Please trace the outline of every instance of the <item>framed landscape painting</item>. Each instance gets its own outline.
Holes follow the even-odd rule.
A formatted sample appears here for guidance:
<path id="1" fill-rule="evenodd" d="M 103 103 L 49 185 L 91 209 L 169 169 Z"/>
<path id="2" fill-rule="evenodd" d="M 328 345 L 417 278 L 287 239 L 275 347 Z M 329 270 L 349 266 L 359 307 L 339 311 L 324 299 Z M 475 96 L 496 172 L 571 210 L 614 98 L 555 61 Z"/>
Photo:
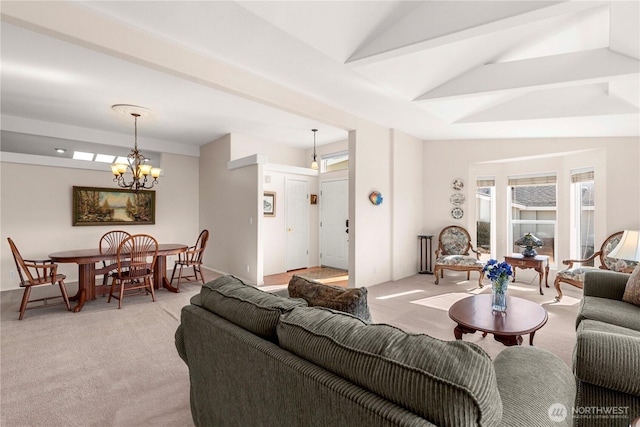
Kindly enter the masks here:
<path id="1" fill-rule="evenodd" d="M 136 191 L 121 189 L 86 187 L 79 187 L 73 186 L 73 226 L 120 225 L 144 225 L 155 224 L 155 191 Z"/>

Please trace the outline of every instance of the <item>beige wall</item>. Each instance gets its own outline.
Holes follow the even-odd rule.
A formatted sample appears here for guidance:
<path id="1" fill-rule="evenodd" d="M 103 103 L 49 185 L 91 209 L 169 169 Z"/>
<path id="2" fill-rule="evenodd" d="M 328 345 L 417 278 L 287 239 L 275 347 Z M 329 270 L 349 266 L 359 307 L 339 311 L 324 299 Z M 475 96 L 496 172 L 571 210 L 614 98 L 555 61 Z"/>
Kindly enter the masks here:
<path id="1" fill-rule="evenodd" d="M 216 242 L 224 243 L 205 254 L 205 264 L 220 272 L 239 276 L 252 283 L 261 284 L 264 276 L 285 271 L 286 243 L 285 189 L 287 179 L 306 180 L 309 184 L 310 194 L 318 194 L 319 183 L 318 176 L 295 172 L 295 168 L 309 168 L 311 151 L 280 145 L 233 133 L 204 146 L 201 151 L 201 195 L 200 216 L 202 224 L 207 224 Z M 319 266 L 319 205 L 311 205 L 309 213 L 309 266 Z M 243 195 L 250 187 L 251 175 L 238 181 L 238 177 L 251 168 L 255 168 L 256 178 L 254 186 L 260 200 L 255 214 L 253 206 L 246 205 L 246 211 L 240 208 L 237 201 L 245 199 Z M 264 217 L 261 213 L 260 204 L 263 191 L 276 191 L 276 217 Z M 256 154 L 265 156 L 268 162 L 228 171 L 228 162 L 247 158 Z M 347 140 L 318 147 L 318 155 L 348 150 Z M 334 179 L 338 176 L 346 176 L 347 171 L 321 175 Z M 240 232 L 245 234 L 242 240 L 238 239 Z M 256 242 L 252 247 L 246 242 Z M 290 173 L 283 166 L 291 167 Z M 250 272 L 245 271 L 248 264 Z M 220 200 L 226 201 L 221 206 Z"/>
<path id="2" fill-rule="evenodd" d="M 201 147 L 200 162 L 200 223 L 203 228 L 208 228 L 210 232 L 210 244 L 205 254 L 204 264 L 222 273 L 235 275 L 252 283 L 261 283 L 263 271 L 261 242 L 258 238 L 263 219 L 261 214 L 262 192 L 262 165 L 252 165 L 230 171 L 227 166 L 230 159 L 234 135 L 227 135 Z"/>
<path id="3" fill-rule="evenodd" d="M 264 155 L 268 157 L 268 162 L 274 164 L 281 164 L 302 167 L 309 167 L 310 161 L 306 163 L 305 150 L 251 137 L 246 135 L 234 133 L 232 137 L 229 160 L 235 160 L 256 154 Z"/>
<path id="4" fill-rule="evenodd" d="M 419 255 L 417 235 L 422 233 L 423 223 L 423 207 L 422 200 L 424 193 L 424 185 L 423 176 L 426 169 L 423 163 L 423 157 L 424 145 L 423 141 L 398 131 L 393 131 L 392 158 L 392 191 L 393 195 L 391 199 L 392 207 L 392 249 L 391 253 L 392 275 L 392 280 L 397 280 L 415 274 L 419 269 Z"/>
<path id="5" fill-rule="evenodd" d="M 367 286 L 391 280 L 391 203 L 393 199 L 391 192 L 391 145 L 390 130 L 368 123 L 362 123 L 356 130 L 349 133 L 350 168 L 349 173 L 349 189 L 350 193 L 349 208 L 350 227 L 349 232 L 349 286 Z M 383 201 L 381 205 L 373 205 L 367 196 L 374 190 L 382 193 Z"/>
<path id="6" fill-rule="evenodd" d="M 424 223 L 426 232 L 437 236 L 443 227 L 455 224 L 463 225 L 475 237 L 475 181 L 478 176 L 494 176 L 496 180 L 496 224 L 505 224 L 505 227 L 496 227 L 497 242 L 494 256 L 500 257 L 511 250 L 507 247 L 508 235 L 506 204 L 508 196 L 506 192 L 507 177 L 511 175 L 546 172 L 556 172 L 558 181 L 557 260 L 570 258 L 569 184 L 571 170 L 586 167 L 594 167 L 596 179 L 596 224 L 595 237 L 597 245 L 613 232 L 625 229 L 640 229 L 640 177 L 637 163 L 640 147 L 640 138 L 576 138 L 550 139 L 443 141 L 425 141 L 424 162 L 425 171 Z M 463 207 L 465 215 L 460 221 L 451 218 L 449 198 L 454 192 L 450 182 L 455 178 L 463 178 L 465 183 L 463 194 L 467 197 Z"/>
<path id="7" fill-rule="evenodd" d="M 156 187 L 156 224 L 135 226 L 72 226 L 72 186 L 84 186 L 113 188 L 112 175 L 108 172 L 2 162 L 0 166 L 1 224 L 1 259 L 0 290 L 18 288 L 18 280 L 9 277 L 9 272 L 16 269 L 6 239 L 11 236 L 24 257 L 42 259 L 52 252 L 75 249 L 97 247 L 100 237 L 110 229 L 118 228 L 134 233 L 148 233 L 157 238 L 160 242 L 194 244 L 199 233 L 198 216 L 198 159 L 194 157 L 164 154 L 162 164 L 164 173 Z M 67 283 L 77 282 L 77 266 L 73 264 L 60 264 L 60 272 L 67 275 Z M 170 259 L 166 265 L 173 269 L 173 263 Z"/>
<path id="8" fill-rule="evenodd" d="M 496 177 L 498 207 L 506 203 L 506 177 L 513 174 L 553 171 L 558 173 L 558 236 L 568 235 L 569 221 L 562 212 L 568 209 L 568 178 L 570 169 L 592 166 L 596 169 L 596 241 L 601 241 L 611 232 L 627 228 L 640 230 L 640 173 L 637 166 L 640 155 L 640 138 L 620 138 L 466 141 L 419 141 L 403 133 L 364 123 L 358 130 L 351 133 L 348 145 L 350 152 L 350 205 L 351 233 L 350 254 L 351 286 L 367 286 L 416 274 L 418 266 L 417 233 L 437 234 L 444 226 L 459 223 L 475 234 L 474 182 L 477 176 L 491 175 Z M 123 228 L 153 234 L 161 241 L 192 243 L 201 229 L 208 228 L 212 235 L 204 260 L 207 267 L 242 277 L 253 283 L 261 283 L 263 274 L 269 274 L 280 268 L 281 259 L 264 256 L 265 242 L 276 242 L 278 230 L 261 215 L 261 193 L 271 187 L 263 181 L 266 175 L 275 175 L 257 164 L 234 170 L 227 169 L 234 138 L 229 135 L 202 147 L 200 158 L 164 154 L 163 160 L 164 173 L 157 188 L 157 225 Z M 16 288 L 17 281 L 9 278 L 9 270 L 15 270 L 5 237 L 11 236 L 28 257 L 45 257 L 49 252 L 96 246 L 101 235 L 111 227 L 71 227 L 71 186 L 81 183 L 86 186 L 109 187 L 113 184 L 109 172 L 18 164 L 2 162 L 0 168 L 2 256 L 0 290 Z M 451 181 L 454 177 L 465 179 L 465 216 L 457 222 L 450 215 Z M 497 233 L 497 255 L 505 254 L 507 238 L 506 227 Z M 374 207 L 367 196 L 374 189 L 383 192 L 384 203 Z M 62 265 L 61 269 L 71 283 L 77 280 L 76 265 Z M 558 239 L 558 259 L 568 258 L 568 239 Z M 317 257 L 317 238 L 311 242 L 311 264 Z M 311 207 L 310 226 L 315 229 L 319 218 Z M 498 208 L 498 223 L 506 223 L 506 211 Z M 318 178 L 309 178 L 311 192 L 318 190 Z M 278 198 L 278 213 L 283 212 L 282 198 Z M 306 153 L 297 157 L 305 165 Z M 345 147 L 344 141 L 329 150 Z M 272 146 L 266 156 L 274 156 Z"/>

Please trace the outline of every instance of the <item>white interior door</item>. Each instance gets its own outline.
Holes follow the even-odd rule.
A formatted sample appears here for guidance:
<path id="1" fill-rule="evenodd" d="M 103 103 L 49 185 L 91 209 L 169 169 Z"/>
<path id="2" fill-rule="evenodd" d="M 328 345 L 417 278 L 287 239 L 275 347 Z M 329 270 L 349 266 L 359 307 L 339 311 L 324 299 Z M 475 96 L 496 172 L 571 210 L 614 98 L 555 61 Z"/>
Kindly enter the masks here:
<path id="1" fill-rule="evenodd" d="M 308 182 L 299 180 L 286 179 L 286 261 L 285 266 L 287 271 L 309 267 L 309 201 Z"/>
<path id="2" fill-rule="evenodd" d="M 349 226 L 348 221 L 348 180 L 344 180 L 326 181 L 321 182 L 320 200 L 321 228 L 320 236 L 321 240 L 321 265 L 348 270 L 348 230 Z"/>

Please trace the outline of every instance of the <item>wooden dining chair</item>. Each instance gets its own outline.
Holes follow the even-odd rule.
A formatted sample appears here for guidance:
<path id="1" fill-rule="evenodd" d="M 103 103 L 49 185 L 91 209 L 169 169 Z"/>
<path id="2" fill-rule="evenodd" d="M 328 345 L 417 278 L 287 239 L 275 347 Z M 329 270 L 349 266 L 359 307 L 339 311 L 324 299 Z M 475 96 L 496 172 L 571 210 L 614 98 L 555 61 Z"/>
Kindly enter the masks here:
<path id="1" fill-rule="evenodd" d="M 203 256 L 209 237 L 209 232 L 206 228 L 200 234 L 195 245 L 188 248 L 186 252 L 180 253 L 178 254 L 178 258 L 175 262 L 171 278 L 171 282 L 172 284 L 177 269 L 179 266 L 178 282 L 175 288 L 179 289 L 179 286 L 182 279 L 188 281 L 196 281 L 201 280 L 204 285 L 205 281 L 201 269 Z M 193 275 L 183 276 L 183 267 L 193 267 Z"/>
<path id="2" fill-rule="evenodd" d="M 125 239 L 130 236 L 130 233 L 122 230 L 113 230 L 104 234 L 100 239 L 99 246 L 100 254 L 107 254 L 112 255 L 116 254 L 118 248 Z M 106 260 L 102 262 L 102 266 L 95 269 L 96 276 L 103 276 L 102 286 L 107 287 L 108 285 L 108 279 L 111 273 L 117 269 L 117 265 L 115 260 Z"/>
<path id="3" fill-rule="evenodd" d="M 155 296 L 153 284 L 153 272 L 156 262 L 158 250 L 158 243 L 156 239 L 149 235 L 143 234 L 136 234 L 128 237 L 119 244 L 116 254 L 116 268 L 115 272 L 111 274 L 112 280 L 109 294 L 108 303 L 114 298 L 119 300 L 118 308 L 122 308 L 122 302 L 125 296 L 125 291 L 138 290 L 135 294 L 128 292 L 128 296 L 136 294 L 141 294 L 143 289 L 145 294 L 151 293 L 152 299 L 155 303 Z M 118 295 L 113 294 L 118 287 Z"/>
<path id="4" fill-rule="evenodd" d="M 57 274 L 57 269 L 58 265 L 51 260 L 35 260 L 23 259 L 15 244 L 11 238 L 7 238 L 8 242 L 12 251 L 20 281 L 20 286 L 25 288 L 20 308 L 19 320 L 23 319 L 28 303 L 43 301 L 43 305 L 34 306 L 28 308 L 37 308 L 48 307 L 63 304 L 47 304 L 48 300 L 56 299 L 62 297 L 67 308 L 67 310 L 71 310 L 70 304 L 64 281 L 66 276 L 62 274 Z M 30 300 L 31 287 L 42 285 L 54 285 L 58 283 L 61 292 L 61 296 L 57 296 L 41 298 Z"/>

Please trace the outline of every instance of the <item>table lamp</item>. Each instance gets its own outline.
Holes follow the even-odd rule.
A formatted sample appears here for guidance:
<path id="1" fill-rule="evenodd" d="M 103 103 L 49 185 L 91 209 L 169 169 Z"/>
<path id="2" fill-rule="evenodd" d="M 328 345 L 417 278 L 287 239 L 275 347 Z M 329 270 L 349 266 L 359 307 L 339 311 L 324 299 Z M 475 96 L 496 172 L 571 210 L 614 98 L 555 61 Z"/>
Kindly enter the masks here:
<path id="1" fill-rule="evenodd" d="M 522 255 L 525 257 L 534 257 L 538 254 L 534 248 L 543 246 L 543 242 L 539 239 L 530 233 L 527 233 L 519 239 L 514 242 L 517 245 L 523 248 Z"/>
<path id="2" fill-rule="evenodd" d="M 613 258 L 637 262 L 640 261 L 640 231 L 624 230 L 621 240 L 618 244 L 608 255 L 608 257 Z"/>

